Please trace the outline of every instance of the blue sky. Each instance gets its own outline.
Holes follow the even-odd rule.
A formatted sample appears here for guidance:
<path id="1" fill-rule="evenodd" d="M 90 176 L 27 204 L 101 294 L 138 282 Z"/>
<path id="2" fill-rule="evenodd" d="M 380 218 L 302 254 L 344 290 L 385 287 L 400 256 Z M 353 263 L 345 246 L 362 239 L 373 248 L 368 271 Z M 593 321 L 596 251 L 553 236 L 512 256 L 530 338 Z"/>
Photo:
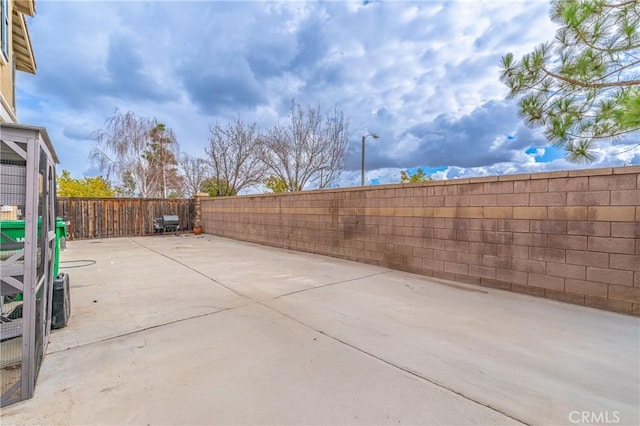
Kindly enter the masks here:
<path id="1" fill-rule="evenodd" d="M 211 123 L 224 123 L 239 116 L 265 130 L 286 117 L 291 98 L 302 104 L 319 105 L 324 112 L 341 109 L 350 120 L 349 164 L 338 185 L 352 186 L 360 183 L 360 143 L 362 135 L 373 132 L 380 135 L 380 139 L 367 138 L 367 181 L 374 183 L 398 182 L 400 170 L 421 167 L 439 179 L 577 168 L 563 160 L 563 153 L 549 146 L 539 132 L 528 129 L 520 122 L 514 102 L 505 98 L 508 89 L 499 82 L 499 60 L 509 50 L 519 58 L 540 43 L 552 39 L 556 29 L 548 17 L 548 1 L 364 1 L 284 2 L 68 1 L 37 0 L 37 15 L 28 21 L 38 68 L 37 75 L 18 73 L 18 121 L 47 127 L 61 161 L 59 169 L 69 169 L 74 177 L 99 175 L 87 158 L 93 143 L 90 137 L 116 109 L 154 117 L 175 131 L 182 152 L 203 156 Z M 602 145 L 595 167 L 640 163 L 640 150 L 626 151 L 629 145 Z"/>

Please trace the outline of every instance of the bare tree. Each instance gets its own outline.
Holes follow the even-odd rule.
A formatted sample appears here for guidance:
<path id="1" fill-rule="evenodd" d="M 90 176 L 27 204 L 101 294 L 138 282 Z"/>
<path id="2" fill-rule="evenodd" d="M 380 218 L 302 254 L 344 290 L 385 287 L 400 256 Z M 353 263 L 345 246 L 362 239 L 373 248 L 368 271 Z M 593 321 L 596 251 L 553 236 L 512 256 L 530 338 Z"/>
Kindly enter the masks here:
<path id="1" fill-rule="evenodd" d="M 166 168 L 171 165 L 170 157 L 176 158 L 173 150 L 177 149 L 177 143 L 171 131 L 158 123 L 155 118 L 139 117 L 132 111 L 123 114 L 116 109 L 113 116 L 106 120 L 105 128 L 93 132 L 92 137 L 97 143 L 90 152 L 89 158 L 92 163 L 97 165 L 106 176 L 107 181 L 112 174 L 132 192 L 141 197 L 147 197 L 158 195 L 167 186 L 162 182 L 162 177 L 166 177 Z"/>
<path id="2" fill-rule="evenodd" d="M 222 196 L 237 194 L 240 190 L 261 183 L 265 177 L 266 167 L 263 161 L 263 153 L 255 123 L 250 125 L 245 125 L 239 117 L 232 122 L 223 127 L 217 123 L 210 127 L 209 147 L 205 148 L 217 186 L 217 194 Z"/>
<path id="3" fill-rule="evenodd" d="M 342 112 L 335 111 L 332 115 L 323 118 L 320 111 L 320 107 L 314 108 L 308 107 L 305 112 L 293 99 L 290 109 L 290 122 L 286 127 L 278 123 L 263 136 L 263 143 L 265 147 L 265 153 L 264 160 L 268 167 L 270 173 L 285 184 L 287 191 L 301 191 L 308 185 L 325 188 L 338 179 L 345 167 L 346 151 L 348 140 L 348 121 Z"/>
<path id="4" fill-rule="evenodd" d="M 207 162 L 204 158 L 187 154 L 183 154 L 180 159 L 179 164 L 183 180 L 183 191 L 186 197 L 192 197 L 201 190 L 201 185 L 210 174 L 210 168 Z"/>

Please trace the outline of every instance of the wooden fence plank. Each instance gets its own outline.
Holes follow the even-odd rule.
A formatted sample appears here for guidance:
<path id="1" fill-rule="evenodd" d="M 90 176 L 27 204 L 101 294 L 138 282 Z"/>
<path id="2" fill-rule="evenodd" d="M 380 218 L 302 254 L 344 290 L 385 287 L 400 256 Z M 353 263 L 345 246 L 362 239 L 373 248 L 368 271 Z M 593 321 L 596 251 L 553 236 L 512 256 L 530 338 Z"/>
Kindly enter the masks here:
<path id="1" fill-rule="evenodd" d="M 71 239 L 83 239 L 146 235 L 154 233 L 153 219 L 165 215 L 179 215 L 180 230 L 191 230 L 195 219 L 195 201 L 191 199 L 174 199 L 170 200 L 158 199 L 96 198 L 78 198 L 58 197 L 56 208 L 56 214 L 69 222 L 69 233 Z"/>

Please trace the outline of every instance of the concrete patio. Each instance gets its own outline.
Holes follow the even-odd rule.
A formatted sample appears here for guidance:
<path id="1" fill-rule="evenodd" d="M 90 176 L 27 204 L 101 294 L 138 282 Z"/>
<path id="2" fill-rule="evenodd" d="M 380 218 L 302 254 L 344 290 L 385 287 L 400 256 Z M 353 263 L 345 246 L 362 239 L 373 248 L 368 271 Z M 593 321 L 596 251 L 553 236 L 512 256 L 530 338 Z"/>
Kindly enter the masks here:
<path id="1" fill-rule="evenodd" d="M 72 317 L 69 327 L 53 332 L 33 399 L 2 409 L 1 424 L 518 424 L 580 424 L 584 420 L 602 419 L 617 424 L 640 424 L 640 319 L 633 317 L 491 289 L 444 281 L 342 260 L 260 246 L 204 235 L 166 235 L 150 237 L 71 241 L 62 261 L 95 261 L 62 264 L 71 277 Z"/>

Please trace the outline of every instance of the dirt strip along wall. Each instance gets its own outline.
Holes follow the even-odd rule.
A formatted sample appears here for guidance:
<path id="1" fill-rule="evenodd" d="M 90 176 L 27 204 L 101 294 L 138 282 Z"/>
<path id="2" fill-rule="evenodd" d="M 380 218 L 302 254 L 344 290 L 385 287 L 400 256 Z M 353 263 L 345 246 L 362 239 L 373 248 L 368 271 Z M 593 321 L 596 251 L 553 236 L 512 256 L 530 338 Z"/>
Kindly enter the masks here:
<path id="1" fill-rule="evenodd" d="M 406 184 L 222 198 L 206 198 L 201 201 L 201 222 L 205 233 L 261 244 L 337 257 L 440 278 L 475 284 L 587 306 L 640 316 L 640 166 L 500 176 Z"/>

